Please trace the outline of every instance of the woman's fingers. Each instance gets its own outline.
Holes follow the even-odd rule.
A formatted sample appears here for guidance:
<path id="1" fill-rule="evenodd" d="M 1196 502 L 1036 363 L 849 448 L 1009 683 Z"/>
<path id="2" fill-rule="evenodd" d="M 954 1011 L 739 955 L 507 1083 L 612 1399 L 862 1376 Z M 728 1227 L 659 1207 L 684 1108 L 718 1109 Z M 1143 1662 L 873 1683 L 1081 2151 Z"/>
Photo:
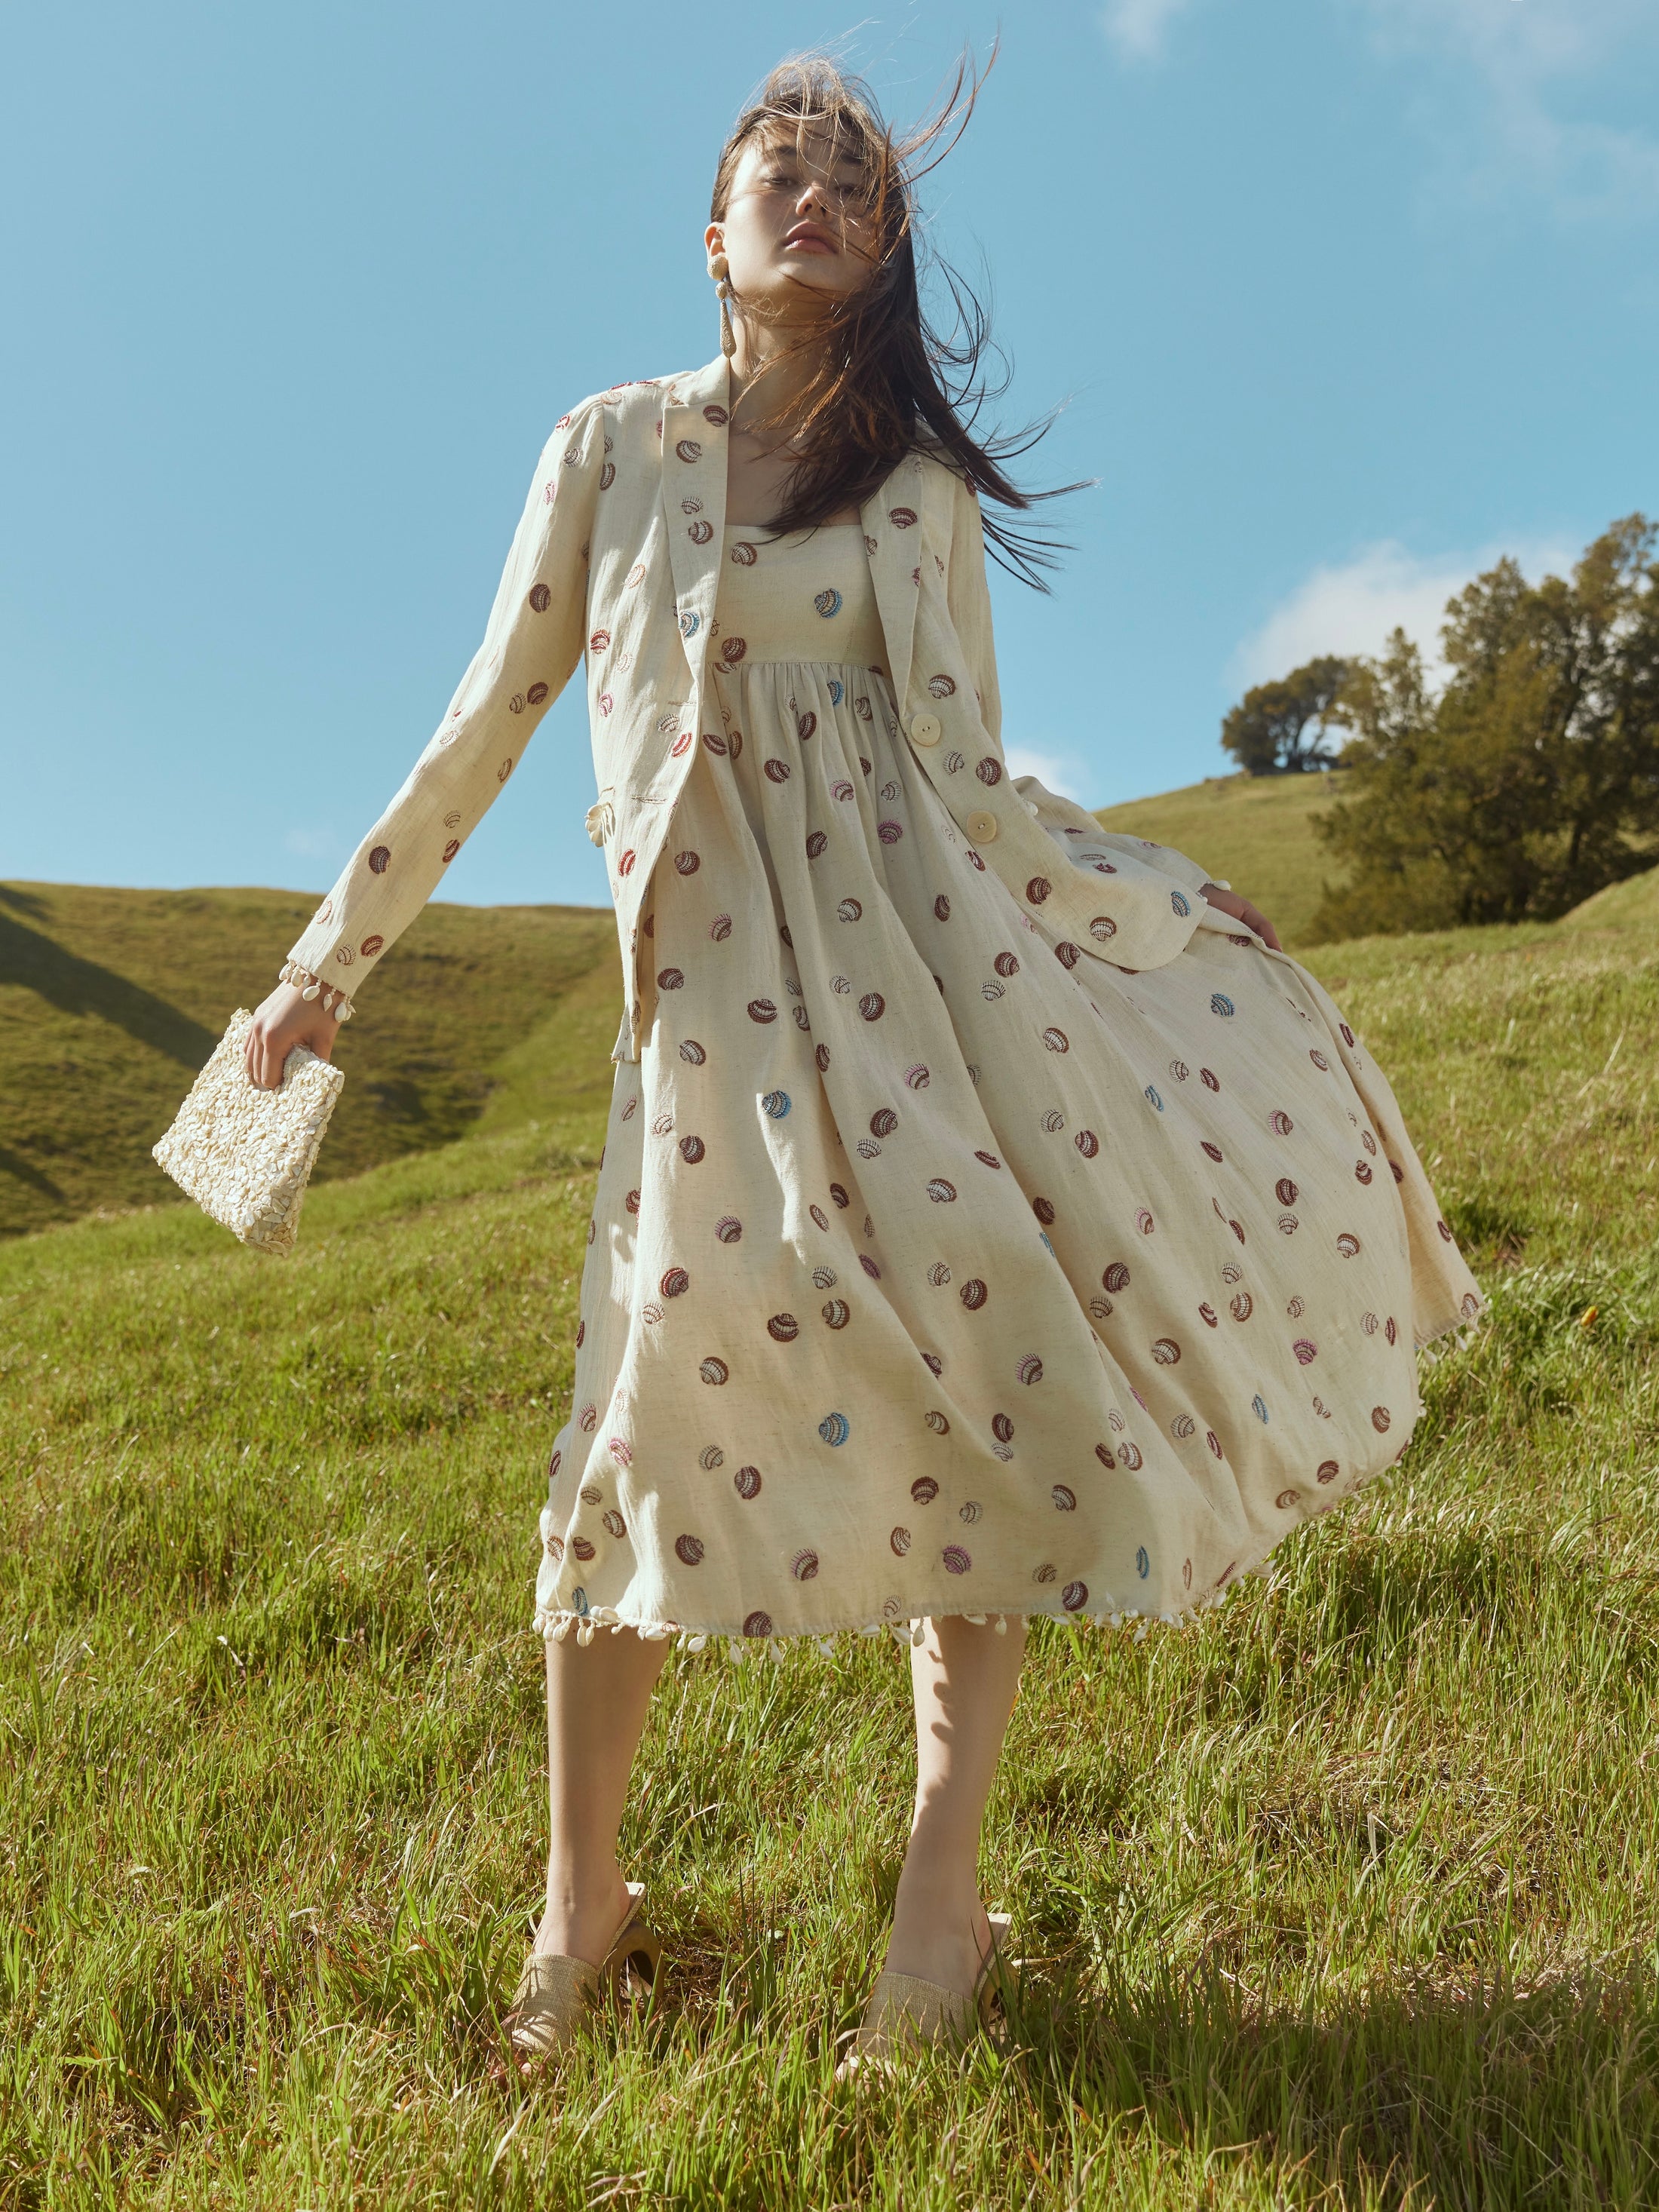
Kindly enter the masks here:
<path id="1" fill-rule="evenodd" d="M 274 1089 L 280 1081 L 281 1061 L 273 1054 L 270 1039 L 263 1024 L 257 1023 L 252 1036 L 254 1055 L 252 1074 L 256 1085 L 263 1089 Z"/>
<path id="2" fill-rule="evenodd" d="M 280 1087 L 287 1059 L 296 1044 L 304 1046 L 324 1061 L 331 1061 L 338 1028 L 331 1015 L 305 1001 L 296 988 L 284 985 L 269 997 L 255 1013 L 243 1048 L 250 1083 L 270 1091 Z"/>
<path id="3" fill-rule="evenodd" d="M 1255 906 L 1247 903 L 1243 917 L 1248 924 L 1272 949 L 1282 951 L 1284 948 L 1273 925 Z"/>
<path id="4" fill-rule="evenodd" d="M 1206 883 L 1201 889 L 1201 893 L 1210 903 L 1251 929 L 1273 950 L 1283 951 L 1284 948 L 1273 927 L 1258 908 L 1238 894 Z"/>

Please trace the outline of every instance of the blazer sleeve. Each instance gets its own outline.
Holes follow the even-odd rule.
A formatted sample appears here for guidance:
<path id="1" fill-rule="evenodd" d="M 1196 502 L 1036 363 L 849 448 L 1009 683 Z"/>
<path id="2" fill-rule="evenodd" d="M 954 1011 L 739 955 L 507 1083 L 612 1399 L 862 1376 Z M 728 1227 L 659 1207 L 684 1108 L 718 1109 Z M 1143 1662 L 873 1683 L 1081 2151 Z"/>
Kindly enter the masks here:
<path id="1" fill-rule="evenodd" d="M 948 610 L 969 665 L 987 732 L 1001 752 L 1001 711 L 981 517 L 976 495 L 957 477 L 947 588 Z M 1092 849 L 1115 853 L 1166 876 L 1189 891 L 1212 879 L 1203 867 L 1173 848 L 1125 834 L 1104 831 L 1095 817 L 1076 803 L 1048 791 L 1035 776 L 1014 777 L 1014 787 L 1042 829 L 1055 839 L 1086 840 Z"/>
<path id="2" fill-rule="evenodd" d="M 362 981 L 432 895 L 447 866 L 503 787 L 535 729 L 581 659 L 586 626 L 587 560 L 606 445 L 602 408 L 596 397 L 562 419 L 540 458 L 477 652 L 465 672 L 438 728 L 391 802 L 364 838 L 289 956 L 291 961 L 354 1000 Z"/>

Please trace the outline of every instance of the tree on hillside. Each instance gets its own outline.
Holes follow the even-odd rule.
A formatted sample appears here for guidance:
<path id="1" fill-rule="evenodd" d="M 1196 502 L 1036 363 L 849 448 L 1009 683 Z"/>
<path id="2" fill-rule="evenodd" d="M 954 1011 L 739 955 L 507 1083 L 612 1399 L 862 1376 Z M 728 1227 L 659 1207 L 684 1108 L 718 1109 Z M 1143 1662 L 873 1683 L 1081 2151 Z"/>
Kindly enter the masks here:
<path id="1" fill-rule="evenodd" d="M 1348 664 L 1339 657 L 1324 656 L 1307 663 L 1283 678 L 1252 688 L 1223 720 L 1220 742 L 1249 775 L 1261 775 L 1319 769 L 1331 764 L 1330 718 L 1347 673 Z"/>
<path id="2" fill-rule="evenodd" d="M 1437 698 L 1429 691 L 1419 649 L 1398 629 L 1381 658 L 1355 663 L 1332 715 L 1350 733 L 1340 751 L 1344 795 L 1316 826 L 1348 866 L 1349 883 L 1327 895 L 1313 924 L 1315 942 L 1364 933 L 1558 916 L 1604 885 L 1656 864 L 1659 845 L 1659 531 L 1639 513 L 1615 524 L 1588 549 L 1568 580 L 1548 576 L 1535 586 L 1506 558 L 1449 602 L 1442 634 L 1449 676 Z"/>

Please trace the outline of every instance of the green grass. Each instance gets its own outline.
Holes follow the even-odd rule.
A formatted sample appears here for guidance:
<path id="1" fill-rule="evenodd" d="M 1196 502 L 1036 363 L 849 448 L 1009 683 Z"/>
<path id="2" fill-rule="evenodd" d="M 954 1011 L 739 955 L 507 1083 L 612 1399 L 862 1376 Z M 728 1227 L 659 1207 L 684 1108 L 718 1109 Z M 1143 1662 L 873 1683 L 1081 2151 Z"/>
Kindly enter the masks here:
<path id="1" fill-rule="evenodd" d="M 1601 929 L 1647 928 L 1659 924 L 1659 866 L 1608 887 L 1587 900 L 1565 917 L 1562 927 Z"/>
<path id="2" fill-rule="evenodd" d="M 1011 1907 L 1029 1967 L 1010 2049 L 930 2059 L 899 2089 L 836 2090 L 835 2036 L 854 2021 L 878 1952 L 906 1824 L 910 1765 L 906 1669 L 890 1646 L 768 1663 L 674 1654 L 655 1702 L 624 1841 L 629 1871 L 649 1877 L 672 1950 L 664 2005 L 651 2022 L 596 2026 L 557 2076 L 531 2094 L 506 2068 L 496 2014 L 526 1943 L 544 1845 L 538 1644 L 527 1630 L 544 1455 L 563 1413 L 609 1049 L 598 980 L 528 1030 L 468 1136 L 314 1191 L 293 1261 L 261 1263 L 183 1206 L 67 1225 L 0 1248 L 0 1988 L 7 2009 L 0 2118 L 0 2205 L 933 2207 L 1609 2207 L 1659 2202 L 1659 1301 L 1650 1087 L 1659 1041 L 1659 926 L 1583 924 L 1326 947 L 1311 959 L 1388 1069 L 1495 1307 L 1482 1334 L 1428 1371 L 1426 1417 L 1402 1466 L 1346 1511 L 1299 1534 L 1224 1608 L 1178 1634 L 1037 1632 L 987 1831 L 986 1895 Z"/>
<path id="3" fill-rule="evenodd" d="M 1109 829 L 1152 838 L 1176 848 L 1254 902 L 1273 921 L 1286 947 L 1299 948 L 1326 884 L 1344 879 L 1341 864 L 1314 832 L 1313 822 L 1341 788 L 1340 775 L 1306 773 L 1256 779 L 1239 774 L 1218 776 L 1167 793 L 1099 810 L 1097 817 Z"/>
<path id="4" fill-rule="evenodd" d="M 0 1015 L 7 1045 L 0 1061 L 0 1238 L 94 1212 L 167 1200 L 177 1194 L 149 1155 L 239 1003 L 256 1007 L 273 987 L 279 964 L 317 902 L 317 895 L 252 889 L 163 892 L 12 882 L 0 884 Z M 620 999 L 614 922 L 608 910 L 550 907 L 483 909 L 432 905 L 386 957 L 356 1020 L 342 1032 L 337 1058 L 349 1077 L 319 1172 L 325 1181 L 453 1139 L 490 1110 L 499 1123 L 518 1060 L 538 1028 L 609 990 L 610 1029 L 598 1055 L 602 1066 L 614 1042 Z"/>

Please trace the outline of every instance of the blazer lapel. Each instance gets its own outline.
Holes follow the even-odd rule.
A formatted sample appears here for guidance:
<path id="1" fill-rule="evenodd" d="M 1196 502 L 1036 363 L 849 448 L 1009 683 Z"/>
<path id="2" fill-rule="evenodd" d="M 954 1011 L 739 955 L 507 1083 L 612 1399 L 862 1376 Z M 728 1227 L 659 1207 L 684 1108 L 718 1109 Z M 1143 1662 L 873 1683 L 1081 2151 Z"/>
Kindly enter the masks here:
<path id="1" fill-rule="evenodd" d="M 688 377 L 676 379 L 664 406 L 661 465 L 663 507 L 680 633 L 695 684 L 700 688 L 719 584 L 726 498 L 729 366 L 723 354 Z"/>
<path id="2" fill-rule="evenodd" d="M 925 480 L 915 458 L 901 462 L 865 503 L 860 514 L 890 661 L 889 675 L 900 714 L 905 710 L 920 587 L 917 580 L 925 539 Z"/>

